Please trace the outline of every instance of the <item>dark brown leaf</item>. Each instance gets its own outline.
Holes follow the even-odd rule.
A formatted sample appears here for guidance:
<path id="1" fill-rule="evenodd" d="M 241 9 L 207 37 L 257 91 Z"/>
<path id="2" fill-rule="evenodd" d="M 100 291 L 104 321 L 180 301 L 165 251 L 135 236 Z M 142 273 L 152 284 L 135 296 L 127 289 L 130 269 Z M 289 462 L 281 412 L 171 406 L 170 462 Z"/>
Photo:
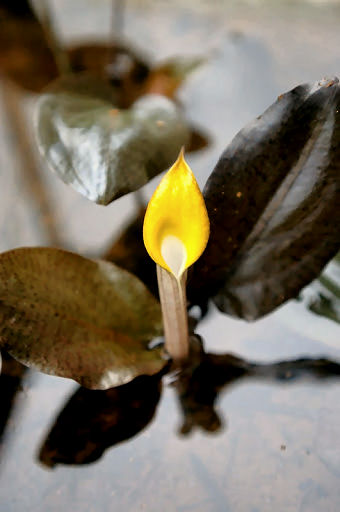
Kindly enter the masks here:
<path id="1" fill-rule="evenodd" d="M 323 81 L 315 85 L 302 85 L 283 95 L 264 113 L 242 130 L 234 139 L 221 157 L 207 183 L 204 193 L 211 225 L 211 234 L 207 249 L 197 264 L 192 276 L 190 295 L 192 302 L 198 302 L 203 297 L 214 296 L 214 300 L 221 311 L 250 320 L 258 318 L 268 313 L 287 300 L 296 296 L 301 289 L 318 275 L 327 261 L 333 257 L 339 248 L 340 199 L 340 87 L 338 79 Z"/>

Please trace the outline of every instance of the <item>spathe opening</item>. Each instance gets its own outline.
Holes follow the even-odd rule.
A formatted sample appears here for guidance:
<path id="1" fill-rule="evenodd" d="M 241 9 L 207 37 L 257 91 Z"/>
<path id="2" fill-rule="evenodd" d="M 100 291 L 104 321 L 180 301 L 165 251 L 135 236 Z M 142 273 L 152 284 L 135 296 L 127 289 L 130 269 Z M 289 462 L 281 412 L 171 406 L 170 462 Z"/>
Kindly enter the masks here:
<path id="1" fill-rule="evenodd" d="M 185 269 L 185 266 L 187 258 L 187 254 L 186 249 L 182 241 L 178 237 L 171 235 L 167 235 L 163 240 L 161 246 L 161 254 L 165 262 L 171 271 L 178 280 Z"/>

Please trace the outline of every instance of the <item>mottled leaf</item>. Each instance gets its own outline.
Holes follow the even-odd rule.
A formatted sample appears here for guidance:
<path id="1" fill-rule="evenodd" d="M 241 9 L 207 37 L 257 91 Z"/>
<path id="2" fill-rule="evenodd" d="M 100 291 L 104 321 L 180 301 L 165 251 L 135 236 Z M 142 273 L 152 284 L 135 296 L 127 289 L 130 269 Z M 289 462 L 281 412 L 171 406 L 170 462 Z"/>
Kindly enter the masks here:
<path id="1" fill-rule="evenodd" d="M 61 80 L 40 99 L 36 122 L 36 129 L 39 146 L 51 167 L 63 181 L 91 200 L 101 204 L 107 204 L 125 194 L 138 189 L 159 173 L 169 167 L 177 157 L 180 147 L 186 143 L 189 137 L 189 131 L 178 107 L 165 97 L 150 95 L 140 98 L 129 110 L 120 110 L 114 106 L 112 94 L 103 92 L 105 84 L 99 89 L 99 84 L 94 88 L 90 80 L 88 84 L 83 76 L 79 81 L 79 88 L 74 78 Z"/>
<path id="2" fill-rule="evenodd" d="M 22 363 L 49 374 L 76 379 L 84 386 L 96 389 L 105 389 L 128 382 L 140 374 L 155 374 L 165 365 L 158 350 L 147 350 L 147 342 L 162 333 L 160 306 L 140 281 L 131 274 L 108 262 L 90 260 L 66 251 L 46 248 L 23 248 L 0 254 L 0 345 Z"/>
<path id="3" fill-rule="evenodd" d="M 323 81 L 315 85 L 302 85 L 283 95 L 263 114 L 238 133 L 221 157 L 207 183 L 204 193 L 211 225 L 211 234 L 207 249 L 197 264 L 192 277 L 190 295 L 193 303 L 211 295 L 221 311 L 251 320 L 265 315 L 290 298 L 297 296 L 298 292 L 318 275 L 329 259 L 333 257 L 339 248 L 340 202 L 340 87 L 338 79 Z"/>

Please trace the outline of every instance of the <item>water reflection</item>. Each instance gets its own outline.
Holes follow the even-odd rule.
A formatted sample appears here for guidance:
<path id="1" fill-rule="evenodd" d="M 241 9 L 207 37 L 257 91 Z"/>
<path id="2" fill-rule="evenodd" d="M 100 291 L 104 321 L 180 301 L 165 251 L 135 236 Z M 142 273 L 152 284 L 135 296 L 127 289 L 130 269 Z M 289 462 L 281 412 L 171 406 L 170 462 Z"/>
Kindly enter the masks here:
<path id="1" fill-rule="evenodd" d="M 161 393 L 161 375 L 152 377 L 142 376 L 128 384 L 105 391 L 95 391 L 79 388 L 61 411 L 40 450 L 39 459 L 44 465 L 52 467 L 58 464 L 84 464 L 94 462 L 102 456 L 105 450 L 134 436 L 148 425 L 153 419 Z M 222 355 L 200 353 L 196 358 L 194 365 L 180 373 L 172 383 L 179 401 L 182 418 L 181 435 L 189 434 L 195 427 L 207 432 L 218 432 L 226 422 L 221 416 L 221 412 L 216 410 L 216 402 L 220 393 L 237 381 L 248 379 L 285 383 L 337 378 L 340 376 L 340 364 L 327 359 L 314 359 L 306 358 L 269 364 L 259 364 L 228 354 Z"/>
<path id="2" fill-rule="evenodd" d="M 101 457 L 107 448 L 133 437 L 150 423 L 154 415 L 161 394 L 161 376 L 141 376 L 134 379 L 131 383 L 104 391 L 96 391 L 83 388 L 79 388 L 71 398 L 57 418 L 40 451 L 39 458 L 43 464 L 53 468 L 57 463 L 70 464 L 84 464 L 93 462 Z"/>
<path id="3" fill-rule="evenodd" d="M 22 388 L 22 380 L 25 373 L 28 369 L 3 351 L 1 355 L 2 357 L 2 365 L 0 379 L 1 400 L 0 419 L 0 442 L 5 434 L 6 426 L 12 413 L 15 399 L 17 394 Z"/>
<path id="4" fill-rule="evenodd" d="M 219 394 L 235 382 L 242 379 L 286 383 L 294 381 L 315 381 L 319 379 L 340 378 L 340 364 L 326 359 L 316 359 L 306 358 L 269 364 L 257 364 L 235 356 L 231 354 L 220 355 L 214 354 L 203 354 L 200 364 L 192 370 L 184 372 L 174 384 L 177 391 L 180 407 L 183 417 L 183 422 L 180 430 L 180 434 L 188 434 L 196 427 L 208 432 L 215 432 L 221 429 L 225 422 L 214 408 Z"/>

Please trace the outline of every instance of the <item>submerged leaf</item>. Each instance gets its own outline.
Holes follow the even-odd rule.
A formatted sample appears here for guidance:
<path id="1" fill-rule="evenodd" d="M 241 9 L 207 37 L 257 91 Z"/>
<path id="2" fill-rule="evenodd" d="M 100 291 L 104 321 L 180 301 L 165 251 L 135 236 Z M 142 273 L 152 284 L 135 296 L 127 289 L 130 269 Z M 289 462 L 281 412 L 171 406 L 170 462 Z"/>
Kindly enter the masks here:
<path id="1" fill-rule="evenodd" d="M 160 306 L 140 281 L 131 274 L 108 262 L 90 260 L 66 251 L 46 248 L 23 248 L 0 254 L 0 345 L 22 363 L 49 374 L 76 379 L 84 386 L 96 389 L 105 389 L 128 382 L 138 375 L 156 373 L 165 365 L 158 350 L 148 351 L 147 342 L 162 333 Z"/>
<path id="2" fill-rule="evenodd" d="M 206 61 L 206 59 L 200 56 L 194 57 L 173 57 L 157 65 L 151 69 L 144 86 L 145 93 L 161 94 L 170 98 L 174 97 L 178 89 L 191 73 L 203 65 Z"/>
<path id="3" fill-rule="evenodd" d="M 195 126 L 191 125 L 190 128 L 190 139 L 188 143 L 185 147 L 186 152 L 189 153 L 199 151 L 203 149 L 204 149 L 210 145 L 211 141 L 208 134 L 205 132 L 201 131 L 201 129 Z"/>
<path id="4" fill-rule="evenodd" d="M 145 217 L 143 234 L 145 246 L 151 258 L 159 265 L 178 277 L 200 257 L 206 246 L 209 235 L 209 221 L 203 198 L 191 169 L 186 163 L 182 151 L 171 168 L 163 178 L 149 202 Z"/>
<path id="5" fill-rule="evenodd" d="M 263 114 L 238 133 L 221 157 L 207 183 L 204 193 L 211 225 L 211 234 L 207 249 L 194 270 L 191 283 L 190 297 L 193 303 L 211 296 L 221 311 L 251 320 L 265 315 L 290 298 L 296 297 L 299 291 L 318 275 L 328 260 L 339 251 L 340 201 L 340 82 L 336 79 L 325 80 L 315 85 L 302 85 L 283 95 Z"/>
<path id="6" fill-rule="evenodd" d="M 177 106 L 165 97 L 150 95 L 140 98 L 129 110 L 121 110 L 115 107 L 112 89 L 107 84 L 93 86 L 93 80 L 71 77 L 56 83 L 52 89 L 42 97 L 39 104 L 36 123 L 36 130 L 40 150 L 52 168 L 61 179 L 89 199 L 100 204 L 107 204 L 121 196 L 137 189 L 144 185 L 152 178 L 169 167 L 176 157 L 181 146 L 186 143 L 189 137 L 189 130 Z"/>

